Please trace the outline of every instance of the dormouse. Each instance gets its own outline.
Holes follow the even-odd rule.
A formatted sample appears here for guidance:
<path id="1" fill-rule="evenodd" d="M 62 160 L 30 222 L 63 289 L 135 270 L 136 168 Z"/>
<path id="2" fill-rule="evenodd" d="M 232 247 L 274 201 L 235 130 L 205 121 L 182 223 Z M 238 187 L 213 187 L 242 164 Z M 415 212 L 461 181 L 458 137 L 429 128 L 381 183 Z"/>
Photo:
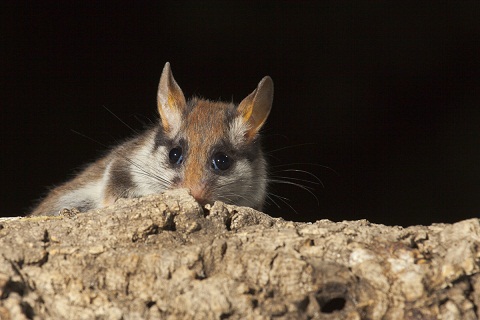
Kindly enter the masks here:
<path id="1" fill-rule="evenodd" d="M 103 157 L 89 165 L 71 180 L 51 190 L 33 211 L 31 215 L 58 215 L 61 210 L 75 208 L 82 212 L 111 205 L 119 198 L 129 198 L 161 193 L 168 189 L 187 188 L 195 199 L 202 205 L 219 200 L 229 204 L 251 207 L 260 210 L 265 202 L 267 182 L 267 166 L 261 146 L 259 131 L 264 124 L 270 112 L 273 99 L 273 81 L 268 75 L 259 82 L 256 89 L 238 104 L 207 100 L 194 97 L 187 100 L 173 76 L 168 61 L 162 72 L 157 94 L 157 106 L 160 119 L 157 124 L 112 149 Z"/>

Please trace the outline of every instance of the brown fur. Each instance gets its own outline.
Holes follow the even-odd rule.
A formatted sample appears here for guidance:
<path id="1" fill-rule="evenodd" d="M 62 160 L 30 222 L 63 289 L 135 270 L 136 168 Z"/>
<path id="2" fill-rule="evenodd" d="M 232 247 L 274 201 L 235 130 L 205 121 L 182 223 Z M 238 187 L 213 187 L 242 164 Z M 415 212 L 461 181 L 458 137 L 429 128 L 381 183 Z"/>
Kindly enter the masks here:
<path id="1" fill-rule="evenodd" d="M 185 168 L 184 179 L 180 186 L 189 188 L 194 196 L 199 199 L 204 199 L 209 196 L 205 189 L 206 182 L 205 172 L 208 167 L 211 154 L 208 152 L 219 142 L 219 138 L 224 137 L 228 129 L 227 126 L 225 112 L 228 107 L 225 103 L 213 102 L 206 100 L 197 100 L 194 109 L 187 115 L 187 120 L 183 129 L 186 134 L 187 141 L 189 141 L 189 154 L 194 156 L 187 157 L 185 161 Z"/>
<path id="2" fill-rule="evenodd" d="M 41 202 L 30 214 L 34 216 L 37 215 L 44 215 L 52 211 L 52 208 L 55 208 L 58 201 L 61 196 L 66 193 L 72 191 L 89 183 L 101 179 L 106 166 L 108 161 L 107 157 L 105 157 L 91 164 L 86 168 L 78 175 L 71 180 L 57 187 L 50 191 L 46 198 L 44 198 Z"/>
<path id="3" fill-rule="evenodd" d="M 266 194 L 267 174 L 265 160 L 258 139 L 258 132 L 269 114 L 273 97 L 273 81 L 268 77 L 263 78 L 255 90 L 242 101 L 238 107 L 232 104 L 199 99 L 193 99 L 187 104 L 182 91 L 175 80 L 167 62 L 162 73 L 157 94 L 157 106 L 161 119 L 158 125 L 116 147 L 107 155 L 90 165 L 70 181 L 52 190 L 31 215 L 57 215 L 60 209 L 75 207 L 82 211 L 113 204 L 117 199 L 135 197 L 162 192 L 175 187 L 185 187 L 190 189 L 192 195 L 202 204 L 219 200 L 233 204 L 250 206 L 261 210 Z M 212 167 L 212 162 L 217 152 L 223 152 L 230 160 L 227 167 Z M 182 147 L 182 157 L 172 161 L 169 157 L 169 152 L 176 147 Z"/>

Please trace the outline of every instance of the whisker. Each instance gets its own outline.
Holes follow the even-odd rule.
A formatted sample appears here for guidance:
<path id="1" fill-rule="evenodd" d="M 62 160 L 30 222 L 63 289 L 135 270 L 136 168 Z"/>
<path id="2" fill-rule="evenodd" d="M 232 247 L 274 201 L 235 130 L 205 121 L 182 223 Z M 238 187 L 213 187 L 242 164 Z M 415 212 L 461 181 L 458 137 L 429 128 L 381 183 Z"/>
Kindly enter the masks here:
<path id="1" fill-rule="evenodd" d="M 156 123 L 149 118 L 149 117 L 141 115 L 142 116 L 144 120 L 141 119 L 138 115 L 134 115 L 135 120 L 141 124 L 142 126 L 146 127 L 146 126 L 155 124 Z M 147 121 L 144 121 L 145 120 Z"/>
<path id="2" fill-rule="evenodd" d="M 318 197 L 312 192 L 313 188 L 302 185 L 294 182 L 276 179 L 269 180 L 275 183 L 292 185 L 302 189 L 306 191 L 312 195 L 316 200 L 318 205 L 320 205 L 320 203 Z"/>
<path id="3" fill-rule="evenodd" d="M 295 210 L 295 208 L 286 201 L 290 199 L 288 199 L 272 193 L 269 193 L 269 195 L 275 196 L 277 199 L 281 201 L 293 210 L 297 215 L 299 214 L 297 210 Z M 271 197 L 270 200 L 271 198 L 273 202 L 273 200 Z"/>
<path id="4" fill-rule="evenodd" d="M 128 188 L 124 190 L 123 190 L 119 197 L 120 198 L 124 198 L 127 194 L 128 196 L 128 193 L 134 188 Z"/>
<path id="5" fill-rule="evenodd" d="M 298 163 L 283 164 L 275 165 L 270 165 L 270 168 L 276 168 L 292 166 L 299 165 L 306 165 L 319 167 L 327 169 L 338 175 L 339 175 L 337 171 L 332 168 L 327 166 L 314 163 L 301 163 L 302 162 Z"/>
<path id="6" fill-rule="evenodd" d="M 267 151 L 266 153 L 269 154 L 280 151 L 293 148 L 309 145 L 316 145 L 316 143 L 303 143 L 301 144 L 293 145 L 280 148 L 272 150 Z"/>
<path id="7" fill-rule="evenodd" d="M 235 197 L 240 198 L 251 204 L 254 204 L 254 202 L 248 198 L 240 194 L 234 193 L 224 193 L 220 195 L 217 195 L 219 196 L 214 198 L 219 199 L 226 199 L 231 202 L 230 203 L 230 204 L 233 202 L 231 198 L 228 198 L 232 196 Z"/>
<path id="8" fill-rule="evenodd" d="M 150 178 L 157 182 L 161 182 L 162 184 L 162 186 L 167 186 L 167 184 L 169 181 L 160 177 L 158 177 L 154 175 L 144 171 L 133 170 L 130 172 L 137 174 Z"/>
<path id="9" fill-rule="evenodd" d="M 322 186 L 324 189 L 324 184 L 320 181 L 318 182 L 304 179 L 291 177 L 285 176 L 278 176 L 276 175 L 272 177 L 275 178 L 280 178 L 285 180 L 298 181 Z"/>
<path id="10" fill-rule="evenodd" d="M 119 117 L 113 112 L 104 105 L 102 105 L 105 110 L 106 110 L 117 119 L 129 129 L 136 134 L 139 134 L 137 133 L 139 132 L 131 127 Z"/>
<path id="11" fill-rule="evenodd" d="M 270 201 L 278 208 L 281 209 L 281 206 L 274 200 L 273 199 L 270 195 L 271 195 L 271 193 L 267 193 L 266 198 L 266 200 L 267 204 L 269 200 Z"/>
<path id="12" fill-rule="evenodd" d="M 144 162 L 136 158 L 136 161 L 127 157 L 123 157 L 124 159 L 125 160 L 134 166 L 139 170 L 144 173 L 154 178 L 158 181 L 163 183 L 170 184 L 169 180 L 165 179 L 162 175 L 162 172 L 156 167 L 152 168 L 149 164 L 143 163 L 141 162 Z M 154 172 L 151 172 L 147 171 L 143 168 L 146 167 L 152 170 Z M 136 163 L 139 162 L 140 164 Z M 143 164 L 143 166 L 140 165 Z"/>
<path id="13" fill-rule="evenodd" d="M 76 134 L 93 142 L 105 148 L 108 148 L 108 146 L 95 139 L 92 138 L 73 129 L 69 129 L 72 130 L 70 131 Z"/>
<path id="14" fill-rule="evenodd" d="M 310 191 L 314 190 L 314 188 L 312 187 L 307 186 L 297 183 L 286 180 L 276 179 L 272 179 L 269 181 L 276 183 L 281 183 L 293 185 L 301 188 L 302 189 Z"/>
<path id="15" fill-rule="evenodd" d="M 304 179 L 292 178 L 289 179 L 295 179 L 301 181 L 307 182 L 315 184 L 321 184 L 323 188 L 324 187 L 325 187 L 323 183 L 319 177 L 314 174 L 310 172 L 304 170 L 294 169 L 288 169 L 284 170 L 277 171 L 279 172 L 297 172 L 305 174 L 315 179 L 318 183 L 308 180 Z M 273 172 L 273 177 L 275 177 L 275 173 L 277 172 Z M 288 178 L 290 177 L 286 177 L 284 178 Z"/>

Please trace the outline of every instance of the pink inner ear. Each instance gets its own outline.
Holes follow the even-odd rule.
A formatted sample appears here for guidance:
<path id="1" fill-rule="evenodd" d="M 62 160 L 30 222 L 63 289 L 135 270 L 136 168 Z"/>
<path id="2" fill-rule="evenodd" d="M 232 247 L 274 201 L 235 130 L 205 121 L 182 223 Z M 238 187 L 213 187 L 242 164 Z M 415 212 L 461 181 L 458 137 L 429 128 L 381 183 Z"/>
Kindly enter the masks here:
<path id="1" fill-rule="evenodd" d="M 163 128 L 165 132 L 169 132 L 170 130 L 170 128 L 167 120 L 166 119 L 166 115 L 162 112 L 161 108 L 159 108 L 159 112 L 161 120 L 161 123 Z"/>
<path id="2" fill-rule="evenodd" d="M 243 116 L 244 122 L 250 122 L 253 120 L 249 119 L 252 117 L 253 109 L 253 101 L 249 101 L 251 102 L 243 108 Z"/>
<path id="3" fill-rule="evenodd" d="M 250 140 L 256 135 L 265 122 L 270 112 L 273 99 L 273 82 L 270 77 L 266 76 L 260 81 L 256 89 L 241 102 L 238 108 L 238 112 L 242 115 L 244 122 L 248 124 L 249 128 L 246 134 L 247 138 Z"/>
<path id="4" fill-rule="evenodd" d="M 171 71 L 169 62 L 167 62 L 163 70 L 160 80 L 157 95 L 157 104 L 163 128 L 164 128 L 165 132 L 169 132 L 179 126 L 179 122 L 181 119 L 182 110 L 186 107 L 186 101 L 183 92 L 175 80 Z"/>

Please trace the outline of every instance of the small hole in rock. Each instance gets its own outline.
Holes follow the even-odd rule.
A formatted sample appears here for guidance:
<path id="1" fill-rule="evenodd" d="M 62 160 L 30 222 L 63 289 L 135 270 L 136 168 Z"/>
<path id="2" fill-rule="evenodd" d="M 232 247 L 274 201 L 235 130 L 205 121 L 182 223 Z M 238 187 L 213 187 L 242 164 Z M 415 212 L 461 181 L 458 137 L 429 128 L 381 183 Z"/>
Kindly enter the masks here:
<path id="1" fill-rule="evenodd" d="M 146 304 L 147 308 L 149 308 L 153 307 L 156 303 L 153 301 L 148 301 Z"/>
<path id="2" fill-rule="evenodd" d="M 346 302 L 345 298 L 341 297 L 336 297 L 338 298 L 334 298 L 327 301 L 321 305 L 321 312 L 324 313 L 332 313 L 336 311 L 341 311 L 345 306 Z"/>
<path id="3" fill-rule="evenodd" d="M 25 302 L 21 302 L 20 305 L 24 314 L 25 315 L 27 319 L 34 319 L 35 314 L 34 310 L 31 305 Z"/>
<path id="4" fill-rule="evenodd" d="M 44 232 L 42 242 L 46 243 L 50 241 L 50 237 L 49 236 L 48 230 L 44 230 Z"/>
<path id="5" fill-rule="evenodd" d="M 13 281 L 9 280 L 5 285 L 3 288 L 3 292 L 0 296 L 0 300 L 7 299 L 12 291 L 23 297 L 26 292 L 26 288 L 27 289 L 24 283 L 22 282 Z"/>
<path id="6" fill-rule="evenodd" d="M 227 231 L 231 231 L 231 225 L 232 221 L 231 216 L 227 218 L 225 222 L 225 224 Z"/>
<path id="7" fill-rule="evenodd" d="M 203 216 L 206 217 L 210 214 L 211 205 L 209 204 L 207 204 L 203 206 L 202 207 Z"/>
<path id="8" fill-rule="evenodd" d="M 299 310 L 304 311 L 306 311 L 310 302 L 310 300 L 308 296 L 307 296 L 303 299 L 297 302 L 297 306 Z"/>

